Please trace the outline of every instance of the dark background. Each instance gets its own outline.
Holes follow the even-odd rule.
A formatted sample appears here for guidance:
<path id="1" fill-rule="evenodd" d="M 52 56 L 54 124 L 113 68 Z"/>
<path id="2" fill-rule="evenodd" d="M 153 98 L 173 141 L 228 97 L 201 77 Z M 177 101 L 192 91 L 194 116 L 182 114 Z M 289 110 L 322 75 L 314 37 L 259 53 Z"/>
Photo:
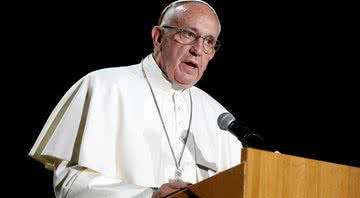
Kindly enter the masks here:
<path id="1" fill-rule="evenodd" d="M 357 124 L 359 111 L 358 104 L 358 48 L 355 14 L 352 10 L 353 5 L 340 5 L 328 2 L 315 2 L 240 3 L 235 4 L 227 1 L 208 1 L 215 7 L 222 22 L 221 47 L 204 76 L 197 86 L 206 91 L 221 103 L 240 120 L 263 135 L 267 141 L 275 145 L 282 153 L 348 165 L 360 167 L 359 140 L 355 137 L 359 130 Z M 13 10 L 5 16 L 7 50 L 5 56 L 11 60 L 3 71 L 3 78 L 11 77 L 3 83 L 3 97 L 8 120 L 5 124 L 11 125 L 3 132 L 11 136 L 4 141 L 6 150 L 11 156 L 3 164 L 11 168 L 4 169 L 9 179 L 9 186 L 17 188 L 16 193 L 40 197 L 52 197 L 52 173 L 45 170 L 41 164 L 33 160 L 27 155 L 51 112 L 66 91 L 79 79 L 90 71 L 108 67 L 135 64 L 152 51 L 151 30 L 163 8 L 171 1 L 140 1 L 112 4 L 98 3 L 50 3 L 8 5 Z"/>

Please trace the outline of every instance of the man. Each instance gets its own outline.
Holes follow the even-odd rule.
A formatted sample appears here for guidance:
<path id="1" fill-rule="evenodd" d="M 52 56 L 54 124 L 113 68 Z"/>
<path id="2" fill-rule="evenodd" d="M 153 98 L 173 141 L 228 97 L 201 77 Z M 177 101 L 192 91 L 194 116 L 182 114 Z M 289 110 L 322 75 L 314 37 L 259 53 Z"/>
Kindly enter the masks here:
<path id="1" fill-rule="evenodd" d="M 241 144 L 237 139 L 228 133 L 221 131 L 217 125 L 217 117 L 227 110 L 203 91 L 193 86 L 202 76 L 210 60 L 214 57 L 218 44 L 217 40 L 221 27 L 216 13 L 212 7 L 203 1 L 195 0 L 186 1 L 182 0 L 174 2 L 165 8 L 159 20 L 159 25 L 152 29 L 154 52 L 142 60 L 140 64 L 127 67 L 111 68 L 93 72 L 80 79 L 64 96 L 50 116 L 29 155 L 54 170 L 54 189 L 57 197 L 163 197 L 240 163 L 240 154 Z"/>

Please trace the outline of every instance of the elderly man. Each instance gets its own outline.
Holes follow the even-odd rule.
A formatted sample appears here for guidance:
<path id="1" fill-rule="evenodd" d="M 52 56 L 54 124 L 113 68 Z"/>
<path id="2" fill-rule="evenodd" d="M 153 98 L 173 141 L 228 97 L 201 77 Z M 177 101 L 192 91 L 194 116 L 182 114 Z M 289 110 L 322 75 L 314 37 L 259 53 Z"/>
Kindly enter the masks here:
<path id="1" fill-rule="evenodd" d="M 80 79 L 65 95 L 51 114 L 35 144 L 30 152 L 30 156 L 42 162 L 50 169 L 54 170 L 54 189 L 57 197 L 162 197 L 238 164 L 240 160 L 241 143 L 233 136 L 220 130 L 216 121 L 218 116 L 227 110 L 216 101 L 199 88 L 194 87 L 195 83 L 200 80 L 209 62 L 214 56 L 219 45 L 217 40 L 221 26 L 215 10 L 208 4 L 199 0 L 179 0 L 166 7 L 160 17 L 159 24 L 152 29 L 152 36 L 154 51 L 138 64 L 126 67 L 110 68 L 93 72 Z"/>

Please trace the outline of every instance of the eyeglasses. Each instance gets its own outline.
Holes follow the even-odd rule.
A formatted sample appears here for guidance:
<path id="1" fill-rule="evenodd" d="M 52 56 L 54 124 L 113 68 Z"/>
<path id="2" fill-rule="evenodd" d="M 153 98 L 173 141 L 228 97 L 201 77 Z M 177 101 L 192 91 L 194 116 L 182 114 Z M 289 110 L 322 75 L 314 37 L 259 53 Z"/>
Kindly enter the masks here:
<path id="1" fill-rule="evenodd" d="M 180 43 L 186 45 L 191 45 L 195 43 L 199 38 L 202 38 L 203 40 L 203 47 L 204 51 L 206 54 L 210 54 L 215 52 L 219 49 L 221 45 L 219 41 L 217 40 L 212 36 L 207 36 L 203 37 L 191 31 L 176 27 L 170 26 L 165 25 L 160 27 L 165 28 L 177 30 L 177 31 L 174 38 Z"/>

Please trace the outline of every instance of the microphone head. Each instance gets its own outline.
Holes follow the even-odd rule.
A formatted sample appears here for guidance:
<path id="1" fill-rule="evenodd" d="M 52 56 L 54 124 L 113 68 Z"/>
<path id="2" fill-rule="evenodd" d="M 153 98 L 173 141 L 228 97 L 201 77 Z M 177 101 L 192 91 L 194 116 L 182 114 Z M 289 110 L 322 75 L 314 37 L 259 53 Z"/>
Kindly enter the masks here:
<path id="1" fill-rule="evenodd" d="M 225 112 L 225 113 L 220 114 L 217 120 L 218 125 L 220 129 L 224 130 L 228 130 L 230 125 L 234 120 L 235 122 L 235 117 L 230 113 L 229 112 Z"/>

